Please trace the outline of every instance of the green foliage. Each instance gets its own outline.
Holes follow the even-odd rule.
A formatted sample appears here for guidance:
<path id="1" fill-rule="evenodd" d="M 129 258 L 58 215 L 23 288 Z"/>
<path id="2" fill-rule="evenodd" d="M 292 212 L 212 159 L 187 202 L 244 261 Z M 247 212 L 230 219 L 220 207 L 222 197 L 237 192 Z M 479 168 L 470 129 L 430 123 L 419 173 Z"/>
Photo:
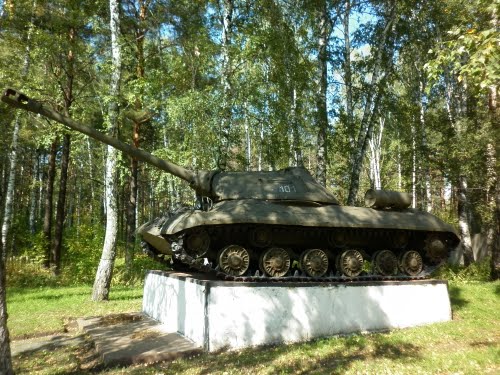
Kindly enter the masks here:
<path id="1" fill-rule="evenodd" d="M 454 283 L 461 284 L 484 282 L 490 281 L 490 258 L 488 257 L 478 262 L 474 263 L 466 267 L 458 265 L 452 265 L 448 264 L 439 268 L 433 276 L 440 279 L 444 279 Z"/>
<path id="2" fill-rule="evenodd" d="M 80 225 L 67 233 L 65 246 L 66 250 L 63 254 L 61 279 L 63 285 L 90 285 L 93 283 L 102 250 L 104 234 L 104 228 L 100 225 Z"/>
<path id="3" fill-rule="evenodd" d="M 25 257 L 12 257 L 8 259 L 6 269 L 7 284 L 9 288 L 27 287 L 31 288 L 44 287 L 54 287 L 60 284 L 60 280 L 56 277 L 50 269 L 43 267 L 42 263 L 33 258 L 33 260 L 24 256 Z"/>
<path id="4" fill-rule="evenodd" d="M 132 267 L 129 271 L 125 266 L 125 258 L 120 258 L 116 259 L 113 274 L 112 285 L 117 286 L 117 285 L 124 286 L 134 286 L 141 285 L 144 281 L 147 270 L 162 269 L 165 267 L 144 254 L 135 255 L 132 265 Z"/>
<path id="5" fill-rule="evenodd" d="M 42 232 L 32 236 L 34 242 L 22 250 L 22 255 L 9 258 L 7 265 L 7 278 L 9 287 L 43 287 L 92 285 L 101 254 L 104 235 L 104 228 L 100 225 L 89 225 L 83 224 L 66 232 L 61 271 L 58 277 L 54 275 L 53 270 L 43 267 L 46 241 Z M 159 263 L 142 254 L 136 254 L 131 270 L 126 270 L 124 257 L 117 257 L 113 274 L 112 285 L 116 286 L 125 285 L 129 286 L 142 284 L 147 270 L 162 267 Z M 124 254 L 124 244 L 120 242 L 117 254 Z"/>
<path id="6" fill-rule="evenodd" d="M 498 1 L 475 0 L 467 3 L 467 7 L 475 17 L 466 21 L 451 28 L 447 33 L 446 39 L 438 46 L 436 51 L 432 50 L 428 52 L 436 57 L 425 66 L 431 81 L 436 82 L 444 71 L 449 70 L 451 74 L 456 74 L 459 82 L 466 80 L 468 84 L 477 86 L 482 90 L 486 90 L 493 85 L 497 85 L 500 80 L 500 32 L 498 28 Z"/>
<path id="7" fill-rule="evenodd" d="M 191 169 L 214 169 L 218 156 L 225 102 L 231 102 L 230 156 L 229 169 L 271 170 L 295 164 L 295 152 L 300 149 L 305 165 L 312 173 L 316 169 L 318 76 L 318 3 L 257 1 L 251 4 L 236 0 L 230 46 L 230 98 L 224 98 L 220 15 L 223 2 L 180 1 L 142 2 L 146 7 L 142 20 L 135 1 L 122 3 L 123 72 L 119 138 L 130 144 L 133 119 L 141 122 L 138 140 L 142 149 Z M 418 208 L 426 208 L 426 179 L 428 175 L 434 214 L 450 223 L 457 224 L 456 179 L 461 174 L 468 175 L 471 219 L 477 232 L 492 224 L 494 216 L 491 185 L 495 166 L 484 151 L 498 136 L 492 114 L 488 112 L 487 86 L 494 90 L 500 79 L 499 59 L 498 0 L 446 0 L 435 2 L 351 2 L 351 48 L 345 52 L 342 20 L 346 15 L 345 2 L 326 2 L 332 23 L 328 44 L 328 164 L 327 185 L 343 204 L 346 200 L 359 128 L 366 100 L 373 92 L 369 86 L 383 26 L 394 3 L 397 20 L 383 49 L 381 68 L 384 84 L 378 110 L 370 115 L 374 122 L 385 121 L 380 153 L 382 188 L 409 191 L 415 189 Z M 5 7 L 0 33 L 0 80 L 62 110 L 70 82 L 73 89 L 70 116 L 105 132 L 111 70 L 107 3 L 99 2 L 22 1 Z M 23 114 L 16 179 L 11 253 L 26 257 L 29 261 L 13 261 L 8 271 L 11 285 L 91 284 L 101 254 L 103 234 L 103 185 L 105 146 L 72 132 L 62 274 L 56 279 L 39 264 L 48 245 L 40 232 L 33 236 L 28 229 L 28 207 L 35 203 L 38 231 L 43 217 L 47 169 L 47 149 L 62 129 L 42 118 Z M 138 220 L 139 224 L 178 205 L 193 203 L 194 194 L 187 184 L 150 166 L 139 164 Z M 4 132 L 0 142 L 0 196 L 4 199 L 14 112 L 1 105 L 0 122 Z M 137 255 L 131 275 L 123 267 L 124 244 L 119 244 L 114 284 L 125 284 L 139 282 L 145 268 L 157 266 L 149 260 Z M 121 156 L 119 180 L 120 238 L 124 240 L 130 166 L 129 157 Z M 351 56 L 354 113 L 346 114 L 346 52 Z M 368 160 L 364 162 L 360 184 L 360 194 L 372 184 Z M 460 279 L 463 271 L 449 269 L 449 277 Z M 23 61 L 30 62 L 28 75 L 23 77 Z M 59 176 L 56 172 L 55 196 L 59 188 Z M 60 150 L 55 161 L 59 170 Z"/>

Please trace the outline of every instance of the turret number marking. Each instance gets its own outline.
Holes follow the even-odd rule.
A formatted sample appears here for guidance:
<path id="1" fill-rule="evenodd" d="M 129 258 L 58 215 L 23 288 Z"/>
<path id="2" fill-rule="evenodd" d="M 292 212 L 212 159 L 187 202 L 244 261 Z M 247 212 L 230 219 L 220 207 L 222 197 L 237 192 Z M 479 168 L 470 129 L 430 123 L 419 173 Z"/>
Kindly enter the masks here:
<path id="1" fill-rule="evenodd" d="M 279 185 L 278 192 L 281 193 L 295 193 L 296 191 L 296 189 L 294 185 L 292 184 L 282 184 L 284 185 Z"/>

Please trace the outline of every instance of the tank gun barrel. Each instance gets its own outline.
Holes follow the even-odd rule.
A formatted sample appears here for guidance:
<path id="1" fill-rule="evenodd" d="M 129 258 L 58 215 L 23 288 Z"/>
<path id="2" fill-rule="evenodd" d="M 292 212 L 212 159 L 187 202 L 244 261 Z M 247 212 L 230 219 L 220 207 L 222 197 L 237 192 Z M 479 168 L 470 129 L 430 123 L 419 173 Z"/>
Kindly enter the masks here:
<path id="1" fill-rule="evenodd" d="M 62 114 L 46 105 L 23 94 L 13 89 L 7 88 L 0 99 L 10 106 L 38 114 L 62 124 L 72 129 L 113 147 L 139 160 L 152 165 L 164 171 L 174 175 L 188 182 L 192 188 L 196 190 L 201 195 L 207 195 L 210 190 L 210 186 L 211 172 L 203 171 L 194 172 L 166 160 L 157 157 L 143 150 L 134 147 L 115 138 L 102 133 L 90 127 L 80 123 Z"/>

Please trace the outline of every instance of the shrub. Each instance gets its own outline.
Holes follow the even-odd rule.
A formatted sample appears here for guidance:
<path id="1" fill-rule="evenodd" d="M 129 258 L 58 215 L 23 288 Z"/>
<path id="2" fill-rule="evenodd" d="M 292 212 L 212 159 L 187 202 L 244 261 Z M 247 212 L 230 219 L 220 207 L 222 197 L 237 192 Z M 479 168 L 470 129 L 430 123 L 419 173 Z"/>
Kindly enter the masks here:
<path id="1" fill-rule="evenodd" d="M 452 265 L 448 264 L 441 267 L 433 274 L 434 277 L 439 278 L 458 283 L 485 282 L 490 281 L 490 258 L 486 258 L 478 262 L 473 263 L 467 267 L 458 265 Z"/>

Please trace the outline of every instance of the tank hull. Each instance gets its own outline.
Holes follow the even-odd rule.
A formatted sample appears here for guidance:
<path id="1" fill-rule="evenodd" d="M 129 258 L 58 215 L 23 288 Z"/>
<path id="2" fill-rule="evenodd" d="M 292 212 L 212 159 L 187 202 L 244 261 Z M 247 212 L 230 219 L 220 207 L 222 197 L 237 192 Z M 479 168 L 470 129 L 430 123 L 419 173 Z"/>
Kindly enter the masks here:
<path id="1" fill-rule="evenodd" d="M 191 238 L 180 245 L 192 259 L 203 258 L 215 266 L 222 262 L 221 253 L 230 246 L 246 249 L 248 256 L 248 272 L 260 271 L 266 273 L 264 255 L 277 249 L 285 252 L 289 262 L 304 263 L 304 254 L 313 249 L 320 249 L 326 258 L 325 263 L 329 272 L 346 271 L 341 263 L 345 253 L 350 257 L 345 263 L 352 262 L 353 254 L 382 267 L 388 262 L 376 258 L 380 251 L 390 252 L 391 256 L 421 256 L 421 263 L 418 274 L 424 266 L 435 264 L 447 258 L 448 254 L 460 241 L 453 227 L 430 214 L 411 209 L 389 210 L 333 205 L 305 205 L 301 202 L 249 200 L 229 200 L 216 203 L 209 211 L 189 210 L 145 224 L 137 231 L 155 252 L 167 255 L 174 255 L 179 246 L 177 242 L 179 238 Z M 204 252 L 190 251 L 190 244 L 203 244 Z M 405 262 L 411 266 L 412 258 Z M 438 247 L 431 244 L 438 240 Z M 298 269 L 306 268 L 301 264 Z M 293 266 L 287 273 L 293 272 Z"/>
<path id="2" fill-rule="evenodd" d="M 167 236 L 175 234 L 188 229 L 201 226 L 240 224 L 279 225 L 332 228 L 400 229 L 418 231 L 447 232 L 453 234 L 458 238 L 456 232 L 452 226 L 445 223 L 433 215 L 419 211 L 410 209 L 398 211 L 334 205 L 322 206 L 314 206 L 294 205 L 289 202 L 278 203 L 274 201 L 250 200 L 238 201 L 223 201 L 218 203 L 209 211 L 190 210 L 166 220 L 161 229 L 161 235 Z"/>

